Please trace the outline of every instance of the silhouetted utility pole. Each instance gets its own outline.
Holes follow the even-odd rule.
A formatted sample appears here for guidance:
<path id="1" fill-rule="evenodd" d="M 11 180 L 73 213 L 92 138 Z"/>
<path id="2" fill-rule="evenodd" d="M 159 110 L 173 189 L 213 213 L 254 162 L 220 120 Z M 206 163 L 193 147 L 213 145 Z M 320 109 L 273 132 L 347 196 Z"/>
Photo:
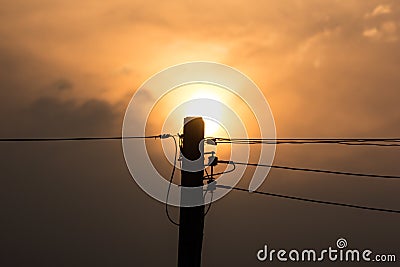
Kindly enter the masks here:
<path id="1" fill-rule="evenodd" d="M 204 220 L 204 205 L 193 207 L 180 207 L 180 214 L 179 238 L 178 257 L 178 267 L 198 267 L 201 265 L 202 247 Z M 199 149 L 199 145 L 204 137 L 204 120 L 200 117 L 186 117 L 184 120 L 182 152 L 184 158 L 183 158 L 181 174 L 181 185 L 187 187 L 194 187 L 203 186 L 203 179 L 204 173 L 203 166 L 204 162 L 202 157 L 197 163 L 190 162 L 198 159 L 203 156 L 203 148 Z M 202 190 L 189 193 L 197 196 L 189 196 L 188 193 L 183 192 L 181 195 L 181 203 L 190 198 L 203 198 Z M 192 164 L 199 166 L 201 163 L 201 171 L 191 172 L 183 170 L 194 166 Z"/>

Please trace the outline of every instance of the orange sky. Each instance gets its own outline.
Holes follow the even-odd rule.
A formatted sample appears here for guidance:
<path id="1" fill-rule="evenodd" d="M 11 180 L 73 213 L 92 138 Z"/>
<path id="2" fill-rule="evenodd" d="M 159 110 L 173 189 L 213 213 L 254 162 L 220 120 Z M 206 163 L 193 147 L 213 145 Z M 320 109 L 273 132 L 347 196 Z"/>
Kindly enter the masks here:
<path id="1" fill-rule="evenodd" d="M 252 78 L 264 92 L 272 108 L 276 120 L 279 136 L 352 136 L 395 135 L 398 129 L 392 127 L 399 119 L 396 104 L 399 80 L 398 72 L 400 55 L 398 51 L 399 5 L 396 1 L 289 1 L 261 1 L 245 5 L 238 1 L 215 2 L 211 1 L 167 1 L 149 1 L 138 3 L 131 1 L 115 1 L 111 3 L 94 1 L 11 1 L 3 1 L 2 6 L 2 21 L 0 28 L 3 68 L 16 68 L 11 74 L 3 73 L 3 93 L 5 98 L 31 101 L 45 96 L 80 102 L 98 98 L 114 104 L 122 103 L 122 110 L 138 86 L 151 75 L 170 65 L 192 60 L 207 60 L 220 62 L 237 68 Z M 9 83 L 16 85 L 11 89 Z"/>
<path id="2" fill-rule="evenodd" d="M 166 67 L 191 60 L 215 61 L 235 67 L 254 80 L 263 92 L 271 107 L 277 128 L 277 137 L 284 138 L 298 137 L 398 137 L 400 130 L 400 115 L 398 101 L 400 97 L 400 2 L 395 0 L 379 1 L 344 0 L 182 1 L 146 1 L 118 0 L 112 1 L 0 0 L 0 135 L 4 137 L 39 137 L 120 135 L 124 111 L 134 92 L 147 78 Z M 117 178 L 128 176 L 119 145 L 99 149 L 86 144 L 75 154 L 76 148 L 69 147 L 62 152 L 52 147 L 28 150 L 9 146 L 4 148 L 4 177 L 15 177 L 15 184 L 10 180 L 4 189 L 9 195 L 9 204 L 26 182 L 23 178 L 32 175 L 32 184 L 25 188 L 35 188 L 45 196 L 51 191 L 41 191 L 34 180 L 43 177 L 42 184 L 52 189 L 55 176 L 64 177 L 65 191 L 54 189 L 67 199 L 74 194 L 91 203 L 87 195 L 94 194 L 100 204 L 104 194 L 121 207 L 125 201 L 114 196 L 130 198 L 133 184 L 126 185 Z M 398 202 L 398 191 L 391 181 L 349 180 L 272 171 L 263 188 L 274 192 L 394 208 Z M 397 175 L 400 170 L 397 150 L 392 150 L 321 146 L 282 146 L 277 149 L 275 164 Z M 248 211 L 259 208 L 252 219 L 241 223 L 259 237 L 261 227 L 272 218 L 264 218 L 263 202 L 248 203 L 240 196 L 234 195 L 223 202 L 229 213 L 215 221 L 219 222 L 227 218 L 236 221 L 233 210 L 241 205 Z M 350 228 L 337 224 L 337 233 L 342 228 L 354 233 L 362 241 L 363 232 L 370 234 L 381 221 L 379 213 L 371 223 L 359 228 L 360 218 L 349 212 L 345 218 Z M 388 218 L 381 224 L 389 226 L 374 236 L 378 239 L 392 240 L 390 231 L 398 233 L 398 221 Z M 319 227 L 337 219 L 334 213 L 320 209 Z M 157 207 L 144 193 L 138 190 L 134 197 L 154 208 L 154 217 L 159 218 Z M 312 221 L 306 221 L 316 215 L 310 210 L 302 210 L 305 215 L 299 219 L 314 232 Z M 282 227 L 296 236 L 303 231 L 277 221 L 274 226 Z M 296 207 L 282 215 L 290 222 L 298 220 L 291 215 L 297 212 Z M 318 238 L 329 230 L 322 231 L 297 239 Z M 256 249 L 258 245 L 242 236 L 249 249 Z M 88 180 L 71 178 L 81 171 Z M 52 162 L 55 167 L 44 168 L 45 162 Z M 53 205 L 44 196 L 42 205 Z M 277 211 L 280 206 L 272 206 L 269 211 Z M 10 207 L 9 216 L 13 216 L 15 209 Z M 85 205 L 76 198 L 76 206 Z M 27 198 L 34 191 L 26 189 Z M 76 192 L 80 186 L 88 191 Z M 218 239 L 219 232 L 209 238 Z M 144 230 L 148 221 L 141 221 Z M 10 226 L 20 220 L 15 217 Z M 9 240 L 15 240 L 11 230 Z M 52 195 L 57 204 L 58 194 Z M 107 212 L 114 212 L 111 204 Z M 100 191 L 92 192 L 97 185 Z M 371 218 L 364 217 L 363 224 Z M 105 167 L 100 173 L 96 168 Z M 169 230 L 157 225 L 157 229 Z"/>
<path id="3" fill-rule="evenodd" d="M 2 6 L 2 19 L 5 23 L 0 23 L 1 82 L 2 90 L 0 123 L 10 126 L 2 128 L 2 134 L 9 136 L 39 136 L 120 134 L 124 111 L 135 90 L 150 76 L 168 66 L 191 60 L 209 60 L 231 65 L 252 78 L 263 92 L 271 107 L 275 120 L 278 137 L 397 137 L 400 127 L 400 115 L 398 107 L 400 77 L 398 71 L 400 64 L 399 40 L 400 4 L 395 1 L 279 1 L 262 1 L 252 4 L 244 4 L 238 1 L 215 2 L 211 1 L 171 1 L 165 2 L 155 1 L 137 2 L 120 0 L 112 3 L 93 1 L 82 3 L 78 1 L 3 1 Z M 342 150 L 325 155 L 325 150 L 312 152 L 315 163 L 342 160 L 337 166 L 344 164 Z M 284 147 L 277 151 L 276 162 L 283 158 L 287 162 L 302 162 L 304 158 L 293 153 L 286 154 Z M 354 167 L 360 159 L 354 160 L 356 152 L 350 151 Z"/>

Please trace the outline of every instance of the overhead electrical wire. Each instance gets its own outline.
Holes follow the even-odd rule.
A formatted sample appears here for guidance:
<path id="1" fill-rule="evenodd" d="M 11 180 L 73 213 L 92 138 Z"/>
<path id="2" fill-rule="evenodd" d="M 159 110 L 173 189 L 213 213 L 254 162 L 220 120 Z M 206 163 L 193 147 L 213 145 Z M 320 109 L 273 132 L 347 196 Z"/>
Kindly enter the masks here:
<path id="1" fill-rule="evenodd" d="M 222 163 L 231 164 L 233 166 L 232 169 L 225 171 L 214 173 L 213 176 L 216 176 L 224 174 L 230 173 L 234 171 L 235 171 L 236 167 L 235 163 L 232 161 L 230 161 L 230 163 L 219 161 L 218 162 L 218 163 Z M 204 169 L 206 172 L 206 176 L 202 177 L 205 178 L 206 178 L 206 179 L 210 177 L 208 174 L 206 169 Z"/>
<path id="2" fill-rule="evenodd" d="M 207 209 L 204 214 L 204 217 L 207 215 L 211 208 L 212 203 L 213 201 L 213 197 L 214 193 L 212 189 L 210 192 L 211 192 L 211 196 L 210 201 L 208 205 Z M 206 194 L 208 192 L 207 190 Z"/>
<path id="3" fill-rule="evenodd" d="M 370 146 L 393 147 L 400 146 L 400 138 L 309 138 L 295 138 L 263 139 L 251 138 L 247 139 L 243 138 L 219 138 L 209 137 L 217 144 L 229 143 L 234 144 L 324 144 L 333 144 L 355 146 Z M 91 141 L 112 140 L 135 139 L 159 139 L 173 138 L 175 145 L 175 151 L 174 164 L 170 178 L 166 199 L 166 213 L 169 220 L 175 225 L 179 226 L 179 223 L 175 222 L 170 216 L 168 209 L 168 199 L 171 185 L 175 174 L 178 149 L 178 145 L 175 136 L 168 134 L 159 134 L 161 135 L 139 136 L 124 136 L 96 137 L 71 137 L 49 138 L 0 138 L 0 142 L 50 142 L 73 141 Z M 214 174 L 217 175 L 234 171 L 237 165 L 242 165 L 260 167 L 267 167 L 294 171 L 311 172 L 364 177 L 398 179 L 400 176 L 372 174 L 347 172 L 319 169 L 302 168 L 296 167 L 272 165 L 218 160 L 219 163 L 233 164 L 233 168 L 228 171 Z M 328 205 L 332 205 L 360 209 L 385 212 L 394 213 L 400 213 L 400 210 L 377 208 L 350 204 L 326 201 L 292 196 L 260 191 L 252 191 L 252 193 L 287 199 Z M 217 185 L 217 187 L 229 188 L 235 190 L 248 192 L 247 189 L 236 187 L 229 187 L 221 185 Z M 205 214 L 207 214 L 211 206 L 211 202 Z"/>
<path id="4" fill-rule="evenodd" d="M 328 205 L 345 207 L 359 209 L 374 211 L 384 212 L 391 213 L 400 213 L 400 210 L 389 209 L 383 208 L 378 208 L 366 206 L 351 204 L 335 202 L 306 198 L 293 196 L 274 193 L 259 191 L 255 190 L 257 191 L 251 191 L 250 193 L 265 195 L 273 197 L 282 198 L 299 201 L 315 203 Z M 230 189 L 240 191 L 249 192 L 248 190 L 243 188 L 237 187 L 233 187 L 221 185 L 217 185 L 217 187 L 226 189 Z"/>
<path id="5" fill-rule="evenodd" d="M 168 206 L 168 200 L 171 186 L 174 176 L 176 168 L 176 164 L 178 151 L 178 145 L 175 136 L 171 135 L 167 136 L 173 138 L 175 147 L 175 151 L 173 167 L 169 181 L 169 183 L 166 197 L 165 208 L 166 214 L 168 218 L 169 221 L 173 224 L 177 226 L 181 225 L 180 224 L 174 221 L 171 217 L 169 213 Z"/>
<path id="6" fill-rule="evenodd" d="M 2 138 L 1 137 L 0 142 L 49 142 L 68 141 L 89 141 L 108 140 L 112 140 L 133 139 L 150 139 L 155 138 L 153 139 L 162 138 L 167 138 L 168 134 L 160 134 L 162 135 L 140 136 L 128 136 L 122 137 L 122 136 L 100 137 L 72 137 L 50 138 Z"/>
<path id="7" fill-rule="evenodd" d="M 230 138 L 208 137 L 205 139 L 214 140 L 216 144 L 232 143 L 233 144 L 310 144 L 334 144 L 356 146 L 372 146 L 395 147 L 400 146 L 400 138 L 325 138 L 282 138 L 272 139 L 250 138 Z M 0 142 L 49 142 L 72 141 L 92 141 L 111 140 L 134 139 L 166 138 L 167 135 L 161 134 L 162 135 L 140 136 L 130 136 L 88 137 L 71 137 L 49 138 L 0 138 Z"/>
<path id="8" fill-rule="evenodd" d="M 228 138 L 214 137 L 210 137 L 209 139 L 213 138 L 217 140 L 236 141 L 351 141 L 364 142 L 373 141 L 371 142 L 378 141 L 400 142 L 400 137 L 386 138 Z"/>
<path id="9" fill-rule="evenodd" d="M 168 206 L 168 202 L 169 194 L 172 182 L 175 172 L 176 168 L 176 164 L 178 149 L 178 145 L 175 136 L 170 134 L 159 134 L 161 135 L 139 136 L 127 136 L 121 137 L 123 136 L 99 137 L 72 137 L 64 138 L 66 137 L 58 138 L 0 138 L 0 142 L 48 142 L 71 141 L 90 141 L 111 140 L 134 139 L 156 139 L 161 138 L 159 139 L 173 138 L 175 145 L 175 150 L 174 163 L 171 175 L 169 182 L 168 189 L 166 197 L 166 204 L 165 208 L 167 216 L 170 222 L 178 226 L 179 226 L 179 223 L 175 222 L 171 217 L 169 213 Z"/>
<path id="10" fill-rule="evenodd" d="M 254 163 L 236 162 L 220 160 L 219 163 L 242 165 L 260 167 L 268 167 L 272 168 L 289 170 L 294 171 L 310 172 L 323 173 L 339 175 L 355 176 L 364 177 L 378 178 L 395 179 L 400 179 L 400 176 L 388 175 L 372 174 L 360 173 L 346 172 L 330 170 L 318 169 L 303 168 L 295 167 L 284 166 L 274 165 L 270 165 Z"/>
<path id="11" fill-rule="evenodd" d="M 203 201 L 205 201 L 205 197 L 208 192 L 212 193 L 211 194 L 211 198 L 207 208 L 205 212 L 204 213 L 204 218 L 207 215 L 211 208 L 211 207 L 213 200 L 213 196 L 214 192 L 213 191 L 215 190 L 206 190 L 206 191 L 203 197 Z M 206 171 L 206 176 L 208 179 L 208 181 L 214 182 L 215 182 L 215 180 L 213 181 L 213 177 L 210 176 L 206 168 L 204 168 L 205 173 Z"/>
<path id="12" fill-rule="evenodd" d="M 222 144 L 226 143 L 233 144 L 264 144 L 268 145 L 293 144 L 332 144 L 342 145 L 361 146 L 377 146 L 392 147 L 396 147 L 400 146 L 400 138 L 343 138 L 332 138 L 328 139 L 320 138 L 303 138 L 305 139 L 297 138 L 292 139 L 284 138 L 272 139 L 250 138 L 209 138 L 217 144 Z"/>

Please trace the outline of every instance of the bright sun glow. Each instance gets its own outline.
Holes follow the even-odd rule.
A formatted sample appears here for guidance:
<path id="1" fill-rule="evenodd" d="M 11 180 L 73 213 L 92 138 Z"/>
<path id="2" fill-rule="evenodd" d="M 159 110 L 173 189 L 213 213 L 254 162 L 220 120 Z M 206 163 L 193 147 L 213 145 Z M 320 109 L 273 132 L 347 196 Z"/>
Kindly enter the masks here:
<path id="1" fill-rule="evenodd" d="M 205 125 L 205 136 L 208 137 L 213 137 L 218 136 L 218 134 L 222 131 L 223 131 L 222 127 L 216 122 L 210 119 L 204 118 L 203 118 Z"/>
<path id="2" fill-rule="evenodd" d="M 256 124 L 252 113 L 244 101 L 228 90 L 215 85 L 207 84 L 188 84 L 176 88 L 172 90 L 158 101 L 149 118 L 150 125 L 155 128 L 160 127 L 162 132 L 182 132 L 183 128 L 183 121 L 185 117 L 203 117 L 205 125 L 205 137 L 224 137 L 235 136 L 241 131 L 240 123 L 232 123 L 239 119 L 247 131 L 256 130 L 248 134 L 257 135 L 256 131 L 258 128 Z M 233 109 L 235 113 L 228 111 Z M 163 125 L 158 125 L 163 121 Z M 243 134 L 238 135 L 243 137 Z"/>

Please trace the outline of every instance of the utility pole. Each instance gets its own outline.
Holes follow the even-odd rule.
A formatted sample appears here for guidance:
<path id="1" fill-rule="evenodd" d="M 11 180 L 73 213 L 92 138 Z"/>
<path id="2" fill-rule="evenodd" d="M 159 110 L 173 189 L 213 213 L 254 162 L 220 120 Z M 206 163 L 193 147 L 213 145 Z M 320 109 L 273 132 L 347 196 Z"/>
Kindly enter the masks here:
<path id="1" fill-rule="evenodd" d="M 179 239 L 178 252 L 178 267 L 200 267 L 201 263 L 204 222 L 204 205 L 191 207 L 180 207 L 180 214 Z M 200 143 L 204 138 L 204 120 L 200 117 L 186 117 L 184 120 L 182 152 L 183 156 L 181 175 L 181 185 L 187 187 L 194 187 L 203 186 L 203 180 L 204 172 L 203 165 L 204 163 L 202 157 L 201 160 L 202 167 L 200 171 L 192 172 L 183 170 L 190 168 L 190 164 L 194 164 L 198 166 L 199 161 L 196 163 L 190 162 L 198 159 L 203 155 L 204 149 L 199 147 Z M 188 196 L 186 191 L 181 193 L 181 202 L 185 202 L 185 199 L 193 198 L 193 196 Z M 200 191 L 191 192 L 191 194 L 196 194 L 196 198 L 203 197 L 201 189 Z"/>

